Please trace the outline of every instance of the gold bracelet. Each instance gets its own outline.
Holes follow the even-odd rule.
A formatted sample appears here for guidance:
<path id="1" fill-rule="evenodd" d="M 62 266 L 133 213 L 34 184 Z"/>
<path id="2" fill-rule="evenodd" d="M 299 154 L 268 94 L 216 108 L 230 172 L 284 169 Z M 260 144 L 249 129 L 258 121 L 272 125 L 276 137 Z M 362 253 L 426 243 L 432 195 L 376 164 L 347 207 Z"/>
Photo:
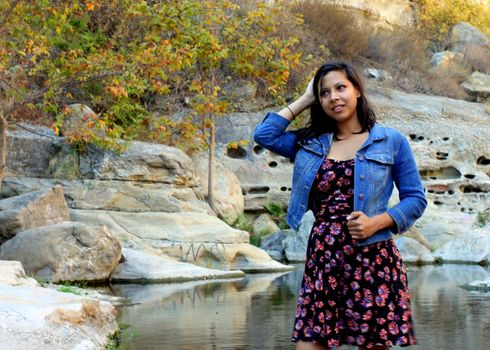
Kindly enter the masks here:
<path id="1" fill-rule="evenodd" d="M 296 115 L 295 115 L 289 106 L 286 106 L 286 107 L 290 112 L 292 116 L 292 118 L 295 118 Z"/>

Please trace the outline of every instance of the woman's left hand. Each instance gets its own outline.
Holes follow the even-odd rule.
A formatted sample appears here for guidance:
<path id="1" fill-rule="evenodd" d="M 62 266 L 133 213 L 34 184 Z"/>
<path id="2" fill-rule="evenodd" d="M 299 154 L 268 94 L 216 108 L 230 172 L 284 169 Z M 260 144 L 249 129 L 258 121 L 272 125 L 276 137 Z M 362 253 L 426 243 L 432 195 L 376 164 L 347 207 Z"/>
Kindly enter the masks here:
<path id="1" fill-rule="evenodd" d="M 386 213 L 372 217 L 367 216 L 366 214 L 361 211 L 353 211 L 347 218 L 347 226 L 351 235 L 353 239 L 358 240 L 362 240 L 368 238 L 378 231 L 382 229 L 387 228 L 395 224 L 394 223 L 393 219 Z"/>

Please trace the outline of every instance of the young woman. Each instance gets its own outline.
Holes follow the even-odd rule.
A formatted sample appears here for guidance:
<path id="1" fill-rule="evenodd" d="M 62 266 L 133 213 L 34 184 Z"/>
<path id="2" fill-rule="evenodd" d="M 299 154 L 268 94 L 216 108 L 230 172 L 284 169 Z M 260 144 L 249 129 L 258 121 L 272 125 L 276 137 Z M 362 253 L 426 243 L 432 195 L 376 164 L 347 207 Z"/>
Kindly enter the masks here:
<path id="1" fill-rule="evenodd" d="M 309 238 L 303 280 L 298 299 L 292 338 L 298 350 L 336 348 L 343 344 L 356 345 L 361 349 L 386 349 L 393 345 L 408 346 L 415 343 L 409 299 L 406 271 L 392 237 L 392 233 L 400 233 L 407 230 L 422 214 L 427 204 L 414 158 L 407 140 L 399 131 L 376 124 L 374 112 L 367 101 L 361 77 L 354 67 L 344 62 L 329 62 L 320 67 L 301 97 L 277 113 L 269 113 L 255 131 L 254 138 L 257 143 L 276 153 L 294 160 L 293 183 L 286 221 L 296 230 L 305 211 L 312 208 L 316 218 Z M 306 108 L 310 108 L 310 121 L 306 128 L 294 131 L 285 131 L 290 122 Z M 391 208 L 387 208 L 394 184 L 398 187 L 400 202 Z"/>

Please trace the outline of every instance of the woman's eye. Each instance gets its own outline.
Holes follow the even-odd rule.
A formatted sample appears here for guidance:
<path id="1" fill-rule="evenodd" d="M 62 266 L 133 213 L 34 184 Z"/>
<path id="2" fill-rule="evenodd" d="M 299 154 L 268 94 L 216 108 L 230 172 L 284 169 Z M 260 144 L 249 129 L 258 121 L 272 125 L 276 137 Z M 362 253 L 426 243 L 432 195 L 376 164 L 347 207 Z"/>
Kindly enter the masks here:
<path id="1" fill-rule="evenodd" d="M 344 85 L 340 85 L 336 88 L 340 91 L 342 90 L 346 88 L 345 87 Z"/>

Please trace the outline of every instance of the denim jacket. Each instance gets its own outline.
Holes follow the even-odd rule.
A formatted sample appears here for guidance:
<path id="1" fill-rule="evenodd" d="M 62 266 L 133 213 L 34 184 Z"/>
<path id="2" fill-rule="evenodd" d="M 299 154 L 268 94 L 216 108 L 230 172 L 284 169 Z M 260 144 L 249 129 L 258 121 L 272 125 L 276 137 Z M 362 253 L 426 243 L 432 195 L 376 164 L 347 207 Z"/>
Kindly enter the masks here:
<path id="1" fill-rule="evenodd" d="M 393 233 L 401 233 L 407 230 L 422 214 L 427 205 L 421 181 L 414 157 L 406 137 L 396 130 L 376 124 L 370 130 L 368 138 L 358 151 L 355 157 L 354 186 L 354 211 L 362 211 L 368 216 L 378 215 L 386 212 L 395 221 L 396 227 L 379 231 L 362 241 L 357 241 L 357 245 L 362 246 L 391 238 Z M 318 137 L 299 142 L 293 132 L 285 130 L 289 124 L 288 120 L 275 113 L 268 113 L 262 123 L 257 126 L 254 133 L 254 141 L 275 153 L 294 160 L 294 165 L 291 196 L 289 202 L 286 220 L 291 227 L 297 230 L 304 213 L 309 209 L 309 193 L 316 174 L 329 150 L 334 134 L 324 134 Z M 393 190 L 393 183 L 398 187 L 400 202 L 388 210 L 388 202 Z"/>

